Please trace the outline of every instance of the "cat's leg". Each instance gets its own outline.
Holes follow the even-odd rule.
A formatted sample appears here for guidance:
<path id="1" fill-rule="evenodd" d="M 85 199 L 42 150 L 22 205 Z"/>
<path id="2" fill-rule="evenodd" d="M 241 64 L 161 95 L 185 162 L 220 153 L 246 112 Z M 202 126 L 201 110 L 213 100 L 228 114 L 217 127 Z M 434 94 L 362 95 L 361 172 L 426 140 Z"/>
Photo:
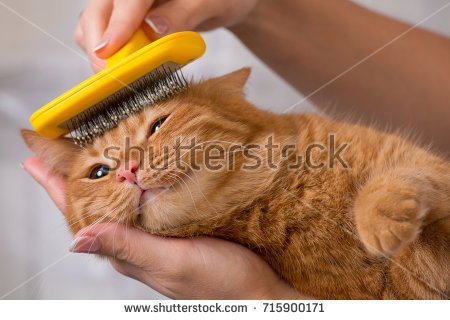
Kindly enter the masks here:
<path id="1" fill-rule="evenodd" d="M 354 212 L 356 225 L 360 238 L 369 252 L 378 255 L 392 256 L 416 239 L 423 227 L 438 220 L 450 216 L 450 173 L 428 169 L 412 168 L 397 168 L 377 172 L 372 175 L 358 193 L 354 205 Z"/>
<path id="2" fill-rule="evenodd" d="M 387 271 L 384 298 L 389 299 L 448 299 L 450 294 L 450 172 L 446 166 L 443 170 L 398 169 L 380 172 L 372 175 L 361 189 L 354 204 L 354 210 L 356 226 L 361 240 L 370 253 L 389 257 L 389 267 Z"/>

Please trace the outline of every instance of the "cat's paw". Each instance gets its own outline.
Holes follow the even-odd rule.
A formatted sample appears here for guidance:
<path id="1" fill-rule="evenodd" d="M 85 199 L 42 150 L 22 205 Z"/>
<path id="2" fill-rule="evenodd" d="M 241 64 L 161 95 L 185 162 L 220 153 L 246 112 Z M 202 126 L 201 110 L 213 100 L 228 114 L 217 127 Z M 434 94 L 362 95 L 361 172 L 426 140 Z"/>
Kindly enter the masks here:
<path id="1" fill-rule="evenodd" d="M 426 213 L 426 209 L 422 205 L 419 197 L 410 192 L 404 192 L 398 193 L 388 188 L 385 190 L 377 190 L 368 197 L 364 197 L 356 201 L 355 206 L 355 216 L 357 229 L 361 239 L 369 253 L 376 255 L 392 256 L 417 238 L 422 226 L 422 221 Z"/>

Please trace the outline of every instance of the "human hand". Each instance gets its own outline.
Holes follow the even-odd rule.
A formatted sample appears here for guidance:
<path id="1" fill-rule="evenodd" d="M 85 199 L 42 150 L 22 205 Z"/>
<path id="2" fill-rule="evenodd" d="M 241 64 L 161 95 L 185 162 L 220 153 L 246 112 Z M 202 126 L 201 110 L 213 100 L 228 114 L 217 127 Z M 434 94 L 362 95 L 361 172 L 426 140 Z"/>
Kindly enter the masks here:
<path id="1" fill-rule="evenodd" d="M 164 238 L 149 234 L 136 229 L 117 224 L 100 224 L 79 230 L 72 245 L 72 252 L 93 253 L 108 257 L 113 267 L 119 272 L 146 284 L 162 294 L 174 299 L 299 299 L 300 295 L 286 283 L 278 277 L 275 273 L 261 258 L 251 251 L 237 244 L 219 239 L 203 237 L 185 239 L 179 238 Z"/>
<path id="2" fill-rule="evenodd" d="M 104 59 L 108 58 L 126 43 L 139 26 L 143 25 L 146 32 L 157 38 L 173 32 L 191 30 L 205 31 L 220 27 L 227 27 L 237 24 L 245 19 L 250 14 L 259 0 L 230 0 L 226 1 L 216 0 L 168 0 L 164 1 L 144 0 L 125 1 L 121 0 L 91 0 L 81 15 L 75 33 L 75 38 L 78 44 L 85 50 L 88 55 L 94 70 L 98 71 L 104 68 Z"/>
<path id="3" fill-rule="evenodd" d="M 176 238 L 164 238 L 149 234 L 139 230 L 118 224 L 99 224 L 82 229 L 78 232 L 71 248 L 72 252 L 99 254 L 107 257 L 115 269 L 121 273 L 144 283 L 170 298 L 183 299 L 297 299 L 304 298 L 284 281 L 257 255 L 245 247 L 224 240 L 206 237 L 202 237 L 186 239 Z M 32 157 L 23 162 L 24 169 L 28 172 L 44 187 L 61 211 L 65 211 L 65 198 L 66 182 L 64 178 L 48 170 L 42 162 L 36 157 Z"/>

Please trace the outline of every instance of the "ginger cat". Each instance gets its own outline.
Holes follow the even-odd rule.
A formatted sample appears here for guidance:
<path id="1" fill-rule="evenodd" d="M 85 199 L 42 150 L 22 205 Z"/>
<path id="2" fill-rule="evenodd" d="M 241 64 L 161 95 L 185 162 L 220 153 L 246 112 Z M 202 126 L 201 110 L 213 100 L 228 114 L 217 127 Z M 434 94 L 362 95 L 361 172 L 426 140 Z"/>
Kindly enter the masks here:
<path id="1" fill-rule="evenodd" d="M 249 69 L 243 69 L 225 76 L 190 85 L 186 91 L 126 119 L 89 145 L 80 148 L 68 139 L 50 140 L 24 129 L 22 133 L 27 145 L 54 170 L 68 178 L 67 210 L 65 214 L 73 234 L 89 224 L 113 221 L 127 224 L 163 236 L 187 237 L 206 235 L 228 239 L 248 247 L 260 255 L 287 281 L 302 293 L 323 299 L 449 299 L 450 292 L 450 163 L 397 136 L 356 125 L 339 122 L 315 115 L 299 114 L 279 115 L 258 109 L 244 99 L 243 88 L 249 75 Z M 195 142 L 179 152 L 183 143 L 194 138 Z M 208 154 L 205 150 L 208 145 L 213 145 L 216 153 Z M 268 141 L 274 143 L 269 153 Z M 218 166 L 222 160 L 228 166 Z"/>

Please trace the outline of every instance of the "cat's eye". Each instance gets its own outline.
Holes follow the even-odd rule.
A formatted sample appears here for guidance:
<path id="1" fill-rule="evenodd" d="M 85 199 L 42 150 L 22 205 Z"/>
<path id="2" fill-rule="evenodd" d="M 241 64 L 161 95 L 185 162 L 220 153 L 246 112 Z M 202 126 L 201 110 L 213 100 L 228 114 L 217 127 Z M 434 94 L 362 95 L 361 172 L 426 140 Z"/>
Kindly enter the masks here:
<path id="1" fill-rule="evenodd" d="M 99 179 L 104 177 L 108 175 L 110 171 L 110 170 L 109 166 L 101 164 L 100 165 L 96 165 L 92 170 L 89 176 L 90 179 Z"/>
<path id="2" fill-rule="evenodd" d="M 159 118 L 152 126 L 150 132 L 150 136 L 152 135 L 159 130 L 165 121 L 168 117 L 169 116 L 164 116 L 166 117 Z"/>

